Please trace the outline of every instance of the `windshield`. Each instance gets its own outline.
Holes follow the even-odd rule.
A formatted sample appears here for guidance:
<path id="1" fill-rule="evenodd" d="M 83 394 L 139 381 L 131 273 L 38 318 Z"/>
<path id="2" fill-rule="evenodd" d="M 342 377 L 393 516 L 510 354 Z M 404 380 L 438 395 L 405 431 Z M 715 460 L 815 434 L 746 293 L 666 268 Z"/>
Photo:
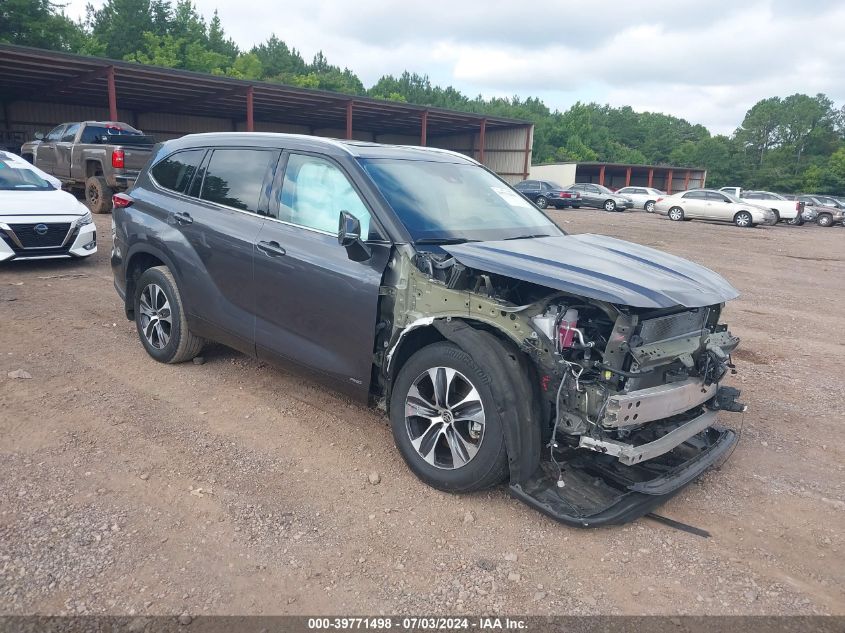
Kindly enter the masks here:
<path id="1" fill-rule="evenodd" d="M 613 194 L 614 192 L 602 185 L 593 185 L 598 188 L 601 193 L 608 194 Z"/>
<path id="2" fill-rule="evenodd" d="M 720 191 L 717 193 L 719 193 L 727 198 L 731 201 L 735 203 L 741 203 L 741 200 L 735 196 L 725 191 Z"/>
<path id="3" fill-rule="evenodd" d="M 448 243 L 508 239 L 546 235 L 565 235 L 547 217 L 523 197 L 486 170 L 476 165 L 410 160 L 382 159 L 361 159 L 360 162 L 410 234 L 415 243 Z"/>
<path id="4" fill-rule="evenodd" d="M 11 163 L 0 159 L 0 190 L 43 191 L 47 191 L 56 189 L 50 183 L 31 170 L 16 164 Z"/>

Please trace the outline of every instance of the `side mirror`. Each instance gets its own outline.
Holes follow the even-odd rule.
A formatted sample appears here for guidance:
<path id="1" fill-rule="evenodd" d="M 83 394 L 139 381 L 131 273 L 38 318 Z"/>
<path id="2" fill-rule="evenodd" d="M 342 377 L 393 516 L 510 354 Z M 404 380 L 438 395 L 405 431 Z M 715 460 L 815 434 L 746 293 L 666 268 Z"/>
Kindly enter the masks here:
<path id="1" fill-rule="evenodd" d="M 339 215 L 338 243 L 346 249 L 349 257 L 352 261 L 365 261 L 371 257 L 371 252 L 369 248 L 361 238 L 361 228 L 359 219 L 347 211 L 341 211 Z"/>
<path id="2" fill-rule="evenodd" d="M 33 135 L 35 139 L 40 141 L 44 139 L 44 133 L 42 132 L 37 132 Z"/>

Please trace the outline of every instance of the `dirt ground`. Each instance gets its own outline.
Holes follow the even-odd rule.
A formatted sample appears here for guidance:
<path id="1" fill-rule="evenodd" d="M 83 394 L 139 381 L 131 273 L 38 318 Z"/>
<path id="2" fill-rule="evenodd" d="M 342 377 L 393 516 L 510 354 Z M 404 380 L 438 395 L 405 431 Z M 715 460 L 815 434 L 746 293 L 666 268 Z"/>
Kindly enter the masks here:
<path id="1" fill-rule="evenodd" d="M 743 339 L 733 383 L 741 387 L 750 411 L 721 419 L 742 432 L 739 446 L 723 468 L 708 473 L 661 509 L 659 513 L 710 531 L 712 538 L 702 538 L 642 519 L 625 527 L 585 530 L 563 527 L 509 497 L 504 487 L 463 497 L 440 493 L 418 482 L 401 461 L 384 418 L 297 376 L 218 346 L 207 350 L 204 364 L 160 365 L 146 356 L 111 284 L 109 216 L 97 216 L 101 250 L 90 260 L 0 264 L 0 614 L 95 614 L 458 614 L 845 614 L 845 334 L 845 229 L 783 226 L 743 230 L 728 225 L 677 223 L 641 212 L 616 214 L 582 210 L 550 212 L 567 231 L 606 233 L 688 257 L 723 274 L 743 292 L 724 313 L 732 331 Z M 7 377 L 18 368 L 30 373 L 31 379 Z"/>

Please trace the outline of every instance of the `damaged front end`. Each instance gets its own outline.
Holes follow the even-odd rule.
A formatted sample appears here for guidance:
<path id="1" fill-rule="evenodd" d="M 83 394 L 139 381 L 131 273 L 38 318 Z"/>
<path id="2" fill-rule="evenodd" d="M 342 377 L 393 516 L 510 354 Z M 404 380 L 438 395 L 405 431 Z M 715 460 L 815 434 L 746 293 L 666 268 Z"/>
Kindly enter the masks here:
<path id="1" fill-rule="evenodd" d="M 514 259 L 515 243 L 488 243 L 445 248 L 446 254 L 397 250 L 385 276 L 377 364 L 380 381 L 388 391 L 394 364 L 401 364 L 404 342 L 431 329 L 460 346 L 471 331 L 495 335 L 524 358 L 536 399 L 529 412 L 513 412 L 505 433 L 510 462 L 510 490 L 514 496 L 563 523 L 585 527 L 628 522 L 647 513 L 726 456 L 736 441 L 735 432 L 715 426 L 718 410 L 743 412 L 738 390 L 720 384 L 733 367 L 730 355 L 740 342 L 718 321 L 725 302 L 737 292 L 712 272 L 695 276 L 694 264 L 635 245 L 624 251 L 625 242 L 590 236 L 567 236 L 545 240 L 524 240 L 518 248 L 536 250 Z M 602 258 L 592 285 L 588 268 L 568 263 L 563 254 L 588 255 Z M 673 290 L 662 294 L 652 290 L 659 282 Z M 531 275 L 529 265 L 518 265 L 519 260 L 537 266 L 538 275 Z M 676 260 L 688 268 L 673 275 Z M 538 442 L 527 440 L 538 425 Z M 639 278 L 632 275 L 633 264 L 640 264 Z M 498 248 L 504 255 L 492 256 Z"/>

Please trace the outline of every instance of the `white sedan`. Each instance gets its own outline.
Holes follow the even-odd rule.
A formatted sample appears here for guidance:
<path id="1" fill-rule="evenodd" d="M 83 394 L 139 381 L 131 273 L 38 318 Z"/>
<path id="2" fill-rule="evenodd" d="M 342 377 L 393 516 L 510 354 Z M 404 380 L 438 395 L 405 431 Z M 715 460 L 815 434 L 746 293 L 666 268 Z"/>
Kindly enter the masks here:
<path id="1" fill-rule="evenodd" d="M 616 193 L 624 196 L 632 200 L 635 208 L 642 208 L 651 214 L 655 211 L 655 204 L 658 198 L 666 195 L 664 191 L 648 187 L 629 186 L 618 190 Z"/>
<path id="2" fill-rule="evenodd" d="M 772 225 L 776 223 L 776 217 L 772 210 L 749 203 L 724 192 L 701 189 L 693 189 L 657 199 L 655 207 L 657 213 L 668 216 L 673 221 L 696 219 L 731 222 L 737 226 L 745 228 L 755 226 L 759 224 L 768 224 Z"/>
<path id="3" fill-rule="evenodd" d="M 86 257 L 97 252 L 96 229 L 89 210 L 72 195 L 61 190 L 51 178 L 20 157 L 9 152 L 0 151 L 0 261 L 11 260 Z"/>

